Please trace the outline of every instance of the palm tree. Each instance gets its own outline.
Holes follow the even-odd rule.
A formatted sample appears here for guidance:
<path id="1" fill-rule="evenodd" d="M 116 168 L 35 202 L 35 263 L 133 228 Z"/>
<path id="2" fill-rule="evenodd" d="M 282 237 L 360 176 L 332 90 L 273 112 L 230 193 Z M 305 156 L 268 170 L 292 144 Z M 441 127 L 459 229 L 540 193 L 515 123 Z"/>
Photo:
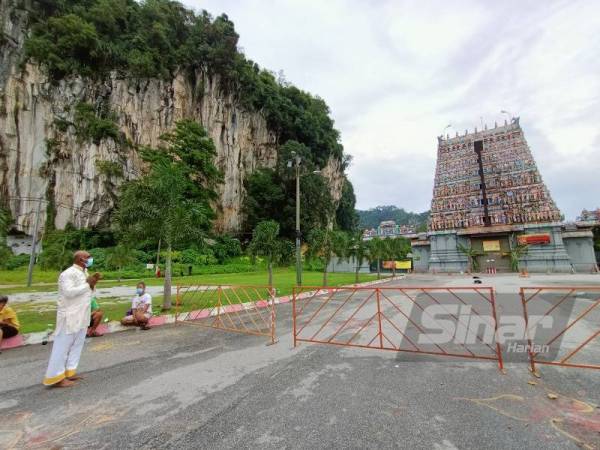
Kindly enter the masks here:
<path id="1" fill-rule="evenodd" d="M 461 252 L 467 256 L 468 260 L 468 273 L 475 272 L 479 272 L 479 266 L 477 256 L 481 256 L 483 253 L 479 251 L 472 248 L 471 246 L 467 247 L 459 243 L 457 247 Z"/>
<path id="2" fill-rule="evenodd" d="M 370 263 L 376 261 L 377 265 L 377 279 L 381 279 L 381 260 L 385 257 L 386 251 L 386 244 L 380 237 L 375 237 L 368 242 L 369 248 Z"/>
<path id="3" fill-rule="evenodd" d="M 518 244 L 518 241 L 515 247 L 511 242 L 511 246 L 509 254 L 510 259 L 511 269 L 514 272 L 519 272 L 520 266 L 520 260 L 522 256 L 528 252 L 528 244 Z M 510 241 L 516 240 L 516 239 L 513 233 L 513 239 Z"/>
<path id="4" fill-rule="evenodd" d="M 387 258 L 391 259 L 393 262 L 392 272 L 393 270 L 393 276 L 396 276 L 396 266 L 395 261 L 398 259 L 404 259 L 410 251 L 410 244 L 408 240 L 402 237 L 398 237 L 393 239 L 385 239 L 386 245 Z"/>
<path id="5" fill-rule="evenodd" d="M 323 286 L 327 286 L 328 282 L 328 266 L 334 253 L 333 248 L 333 231 L 328 229 L 314 229 L 310 234 L 308 239 L 309 247 L 309 255 L 312 257 L 320 257 L 323 261 L 324 265 L 323 280 Z"/>
<path id="6" fill-rule="evenodd" d="M 333 252 L 337 258 L 337 260 L 343 262 L 347 262 L 349 258 L 350 254 L 350 241 L 349 237 L 347 233 L 343 231 L 334 231 L 332 234 L 332 240 Z M 332 271 L 335 272 L 335 262 Z"/>
<path id="7" fill-rule="evenodd" d="M 363 230 L 360 230 L 353 235 L 349 244 L 349 251 L 348 253 L 349 257 L 353 257 L 356 265 L 355 268 L 355 283 L 359 283 L 359 277 L 360 269 L 364 261 L 369 259 L 369 247 L 367 243 L 363 238 Z"/>
<path id="8" fill-rule="evenodd" d="M 206 236 L 211 227 L 215 214 L 211 203 L 217 196 L 215 189 L 222 176 L 212 161 L 216 154 L 214 144 L 202 127 L 193 121 L 185 120 L 176 123 L 175 129 L 161 138 L 168 146 L 157 149 L 145 148 L 142 153 L 142 158 L 150 164 L 149 173 L 138 179 L 127 182 L 122 187 L 117 214 L 117 220 L 127 239 L 135 242 L 144 239 L 159 241 L 166 247 L 166 253 L 163 302 L 163 310 L 171 309 L 172 263 L 172 251 L 174 245 L 191 242 L 199 242 Z"/>
<path id="9" fill-rule="evenodd" d="M 253 231 L 253 236 L 249 248 L 250 252 L 254 257 L 259 256 L 265 257 L 267 260 L 268 276 L 268 285 L 272 288 L 273 282 L 273 277 L 272 270 L 273 264 L 277 259 L 280 253 L 281 245 L 279 237 L 279 223 L 272 221 L 263 221 L 258 224 Z"/>

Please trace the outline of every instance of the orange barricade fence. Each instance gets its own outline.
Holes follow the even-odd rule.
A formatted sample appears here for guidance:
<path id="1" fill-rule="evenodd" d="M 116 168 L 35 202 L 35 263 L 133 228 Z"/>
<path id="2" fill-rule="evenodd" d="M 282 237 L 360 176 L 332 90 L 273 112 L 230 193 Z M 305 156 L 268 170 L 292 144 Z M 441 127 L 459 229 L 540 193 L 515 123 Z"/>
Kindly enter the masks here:
<path id="1" fill-rule="evenodd" d="M 499 368 L 503 369 L 502 352 L 497 337 L 498 325 L 496 316 L 495 295 L 491 287 L 383 287 L 379 288 L 363 287 L 295 287 L 293 295 L 293 328 L 294 344 L 305 342 L 406 352 L 430 355 L 479 359 L 497 361 Z"/>
<path id="2" fill-rule="evenodd" d="M 275 290 L 268 286 L 211 285 L 177 285 L 175 322 L 214 328 L 234 332 L 268 337 L 271 343 L 275 343 L 275 303 L 274 298 Z"/>
<path id="3" fill-rule="evenodd" d="M 527 333 L 528 342 L 527 347 L 532 372 L 536 373 L 536 364 L 583 368 L 600 369 L 600 348 L 597 344 L 600 332 L 600 287 L 569 286 L 571 287 L 521 287 L 520 293 Z"/>

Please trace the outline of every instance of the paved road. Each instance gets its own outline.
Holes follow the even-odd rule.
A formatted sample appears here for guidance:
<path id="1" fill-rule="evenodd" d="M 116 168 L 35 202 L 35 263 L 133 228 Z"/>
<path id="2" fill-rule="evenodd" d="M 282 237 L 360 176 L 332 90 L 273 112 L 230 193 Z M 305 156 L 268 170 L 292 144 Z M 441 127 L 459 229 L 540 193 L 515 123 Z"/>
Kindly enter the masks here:
<path id="1" fill-rule="evenodd" d="M 238 335 L 190 325 L 167 326 L 147 331 L 125 332 L 87 341 L 81 368 L 87 378 L 73 389 L 53 390 L 40 385 L 50 347 L 34 346 L 7 351 L 0 355 L 0 448 L 347 448 L 480 449 L 516 448 L 575 449 L 583 445 L 600 446 L 600 372 L 589 370 L 542 368 L 542 378 L 533 381 L 523 364 L 509 363 L 507 374 L 500 374 L 494 362 L 428 358 L 402 353 L 303 344 L 292 348 L 290 305 L 280 305 L 278 312 L 279 343 L 267 347 L 262 337 Z M 443 283 L 437 278 L 402 280 L 403 284 Z M 550 400 L 548 392 L 559 396 Z"/>

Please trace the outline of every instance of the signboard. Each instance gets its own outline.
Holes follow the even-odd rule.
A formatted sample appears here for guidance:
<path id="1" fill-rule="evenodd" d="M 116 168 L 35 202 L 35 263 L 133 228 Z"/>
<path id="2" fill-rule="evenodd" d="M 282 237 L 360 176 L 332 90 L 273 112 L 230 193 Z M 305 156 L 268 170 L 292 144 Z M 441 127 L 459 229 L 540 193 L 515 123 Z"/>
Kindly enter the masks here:
<path id="1" fill-rule="evenodd" d="M 483 251 L 486 252 L 499 252 L 500 250 L 500 241 L 498 240 L 485 240 L 487 241 L 483 241 Z"/>
<path id="2" fill-rule="evenodd" d="M 409 260 L 405 260 L 407 261 L 396 261 L 396 269 L 405 269 L 409 270 L 413 267 L 411 267 L 411 261 Z"/>
<path id="3" fill-rule="evenodd" d="M 519 245 L 538 245 L 549 244 L 551 241 L 550 234 L 546 233 L 542 234 L 534 234 L 522 235 L 518 236 L 517 240 Z"/>
<path id="4" fill-rule="evenodd" d="M 393 269 L 395 263 L 395 268 L 398 269 L 408 269 L 408 270 L 412 268 L 411 260 L 407 260 L 403 261 L 383 261 L 382 266 L 385 269 Z"/>
<path id="5" fill-rule="evenodd" d="M 146 269 L 154 269 L 154 264 L 150 263 L 147 263 L 146 265 Z"/>

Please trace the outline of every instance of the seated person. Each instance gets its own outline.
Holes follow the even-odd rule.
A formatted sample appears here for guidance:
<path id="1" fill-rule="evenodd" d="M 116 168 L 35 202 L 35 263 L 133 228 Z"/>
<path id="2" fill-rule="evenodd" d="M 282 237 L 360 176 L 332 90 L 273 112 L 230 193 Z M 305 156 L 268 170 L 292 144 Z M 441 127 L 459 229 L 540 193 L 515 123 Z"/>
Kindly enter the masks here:
<path id="1" fill-rule="evenodd" d="M 8 338 L 14 337 L 19 333 L 20 325 L 16 314 L 14 310 L 7 306 L 8 301 L 8 297 L 4 295 L 0 295 L 0 345 L 3 339 Z"/>
<path id="2" fill-rule="evenodd" d="M 103 316 L 103 311 L 99 309 L 99 305 L 95 296 L 93 296 L 91 300 L 91 313 L 90 324 L 87 331 L 87 337 L 99 337 L 103 335 L 103 334 L 97 332 L 96 330 L 102 320 Z"/>
<path id="3" fill-rule="evenodd" d="M 136 291 L 136 295 L 132 300 L 132 307 L 127 313 L 126 317 L 122 319 L 121 323 L 126 326 L 134 325 L 139 326 L 143 330 L 147 330 L 150 328 L 147 324 L 152 316 L 152 299 L 150 294 L 145 293 L 146 286 L 143 280 L 137 284 Z"/>

